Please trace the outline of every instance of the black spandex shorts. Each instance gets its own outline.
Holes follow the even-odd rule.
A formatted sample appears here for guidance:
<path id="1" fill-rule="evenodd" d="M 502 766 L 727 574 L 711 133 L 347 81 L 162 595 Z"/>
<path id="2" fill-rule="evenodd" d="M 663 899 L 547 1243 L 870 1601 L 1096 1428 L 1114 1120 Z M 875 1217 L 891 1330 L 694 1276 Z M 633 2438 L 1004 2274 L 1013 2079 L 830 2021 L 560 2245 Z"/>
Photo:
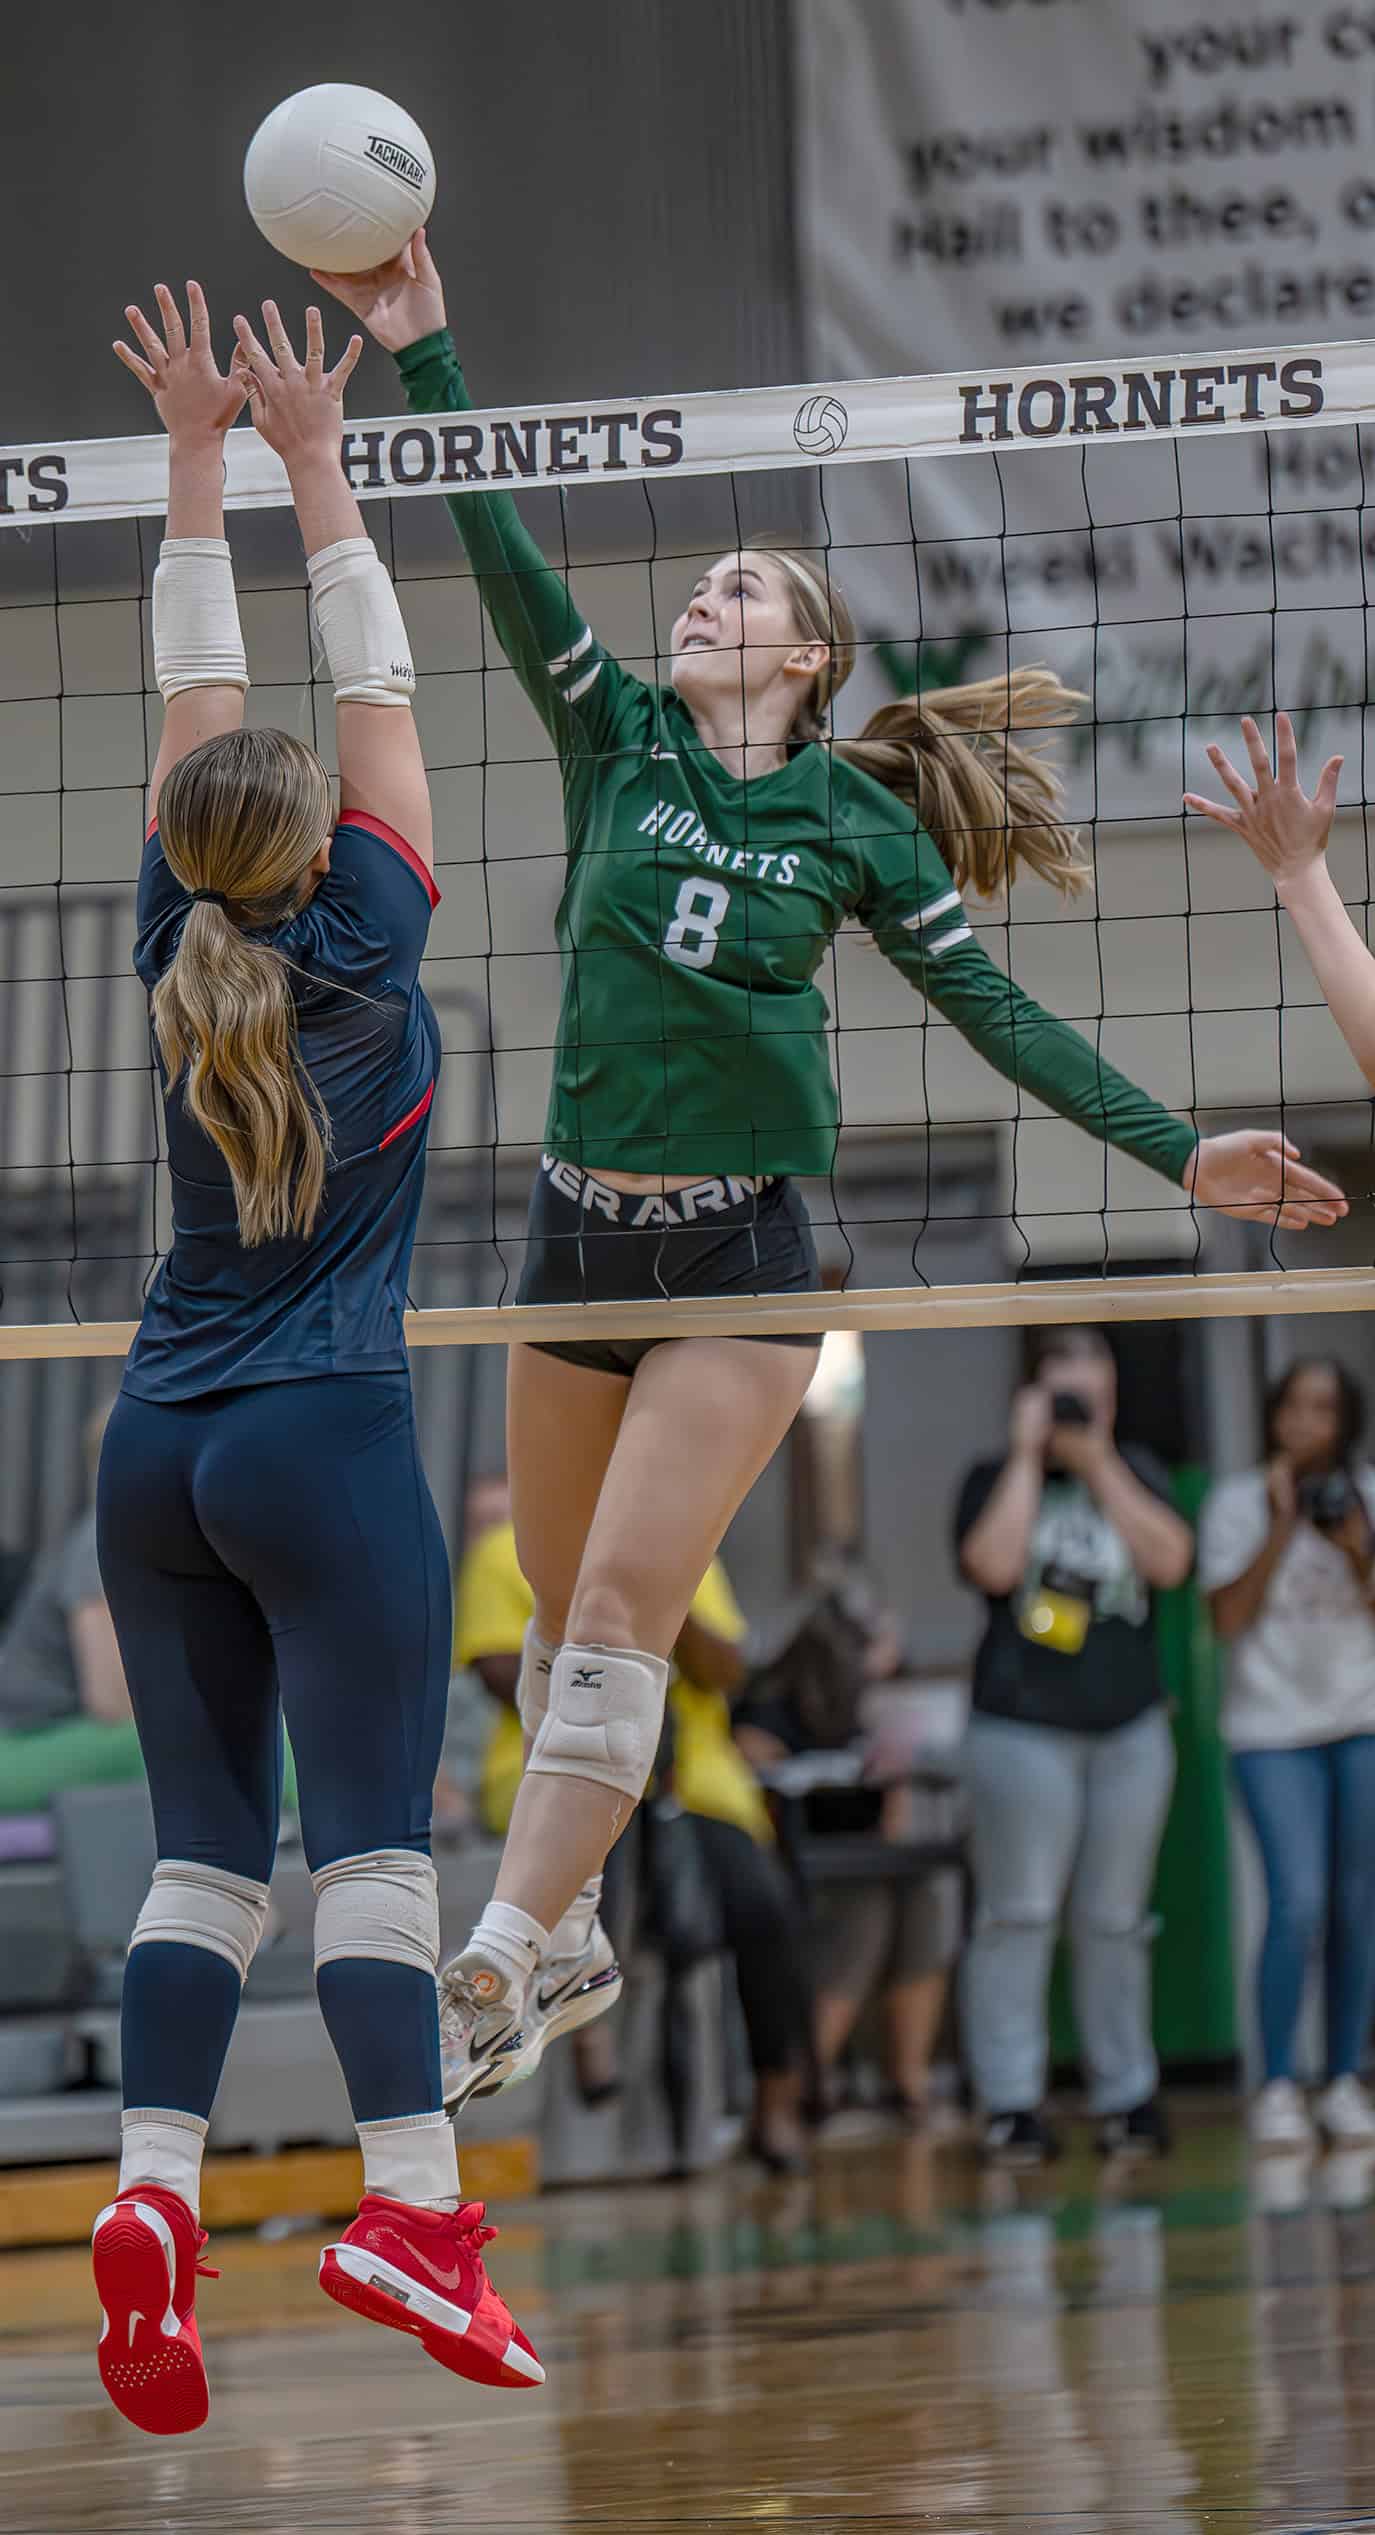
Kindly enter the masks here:
<path id="1" fill-rule="evenodd" d="M 531 1197 L 526 1258 L 516 1301 L 521 1304 L 628 1301 L 816 1291 L 821 1281 L 806 1207 L 790 1179 L 709 1178 L 660 1197 L 617 1190 L 567 1162 L 544 1155 Z M 533 1342 L 564 1361 L 627 1377 L 660 1339 Z M 760 1332 L 773 1343 L 816 1346 L 816 1334 Z"/>

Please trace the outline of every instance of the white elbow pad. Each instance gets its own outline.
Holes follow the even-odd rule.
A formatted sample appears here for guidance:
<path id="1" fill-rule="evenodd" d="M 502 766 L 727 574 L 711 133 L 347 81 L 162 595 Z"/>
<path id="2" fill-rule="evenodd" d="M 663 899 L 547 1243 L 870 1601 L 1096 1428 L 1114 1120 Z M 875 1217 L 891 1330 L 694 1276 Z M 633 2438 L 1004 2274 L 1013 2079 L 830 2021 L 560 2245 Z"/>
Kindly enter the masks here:
<path id="1" fill-rule="evenodd" d="M 415 674 L 405 624 L 392 582 L 370 538 L 340 540 L 310 556 L 307 563 L 318 627 L 337 702 L 354 701 L 380 705 L 409 705 L 414 698 Z"/>
<path id="2" fill-rule="evenodd" d="M 164 703 L 185 690 L 206 685 L 234 685 L 246 690 L 249 683 L 229 546 L 225 540 L 208 538 L 163 539 L 153 582 L 152 613 L 155 674 Z"/>

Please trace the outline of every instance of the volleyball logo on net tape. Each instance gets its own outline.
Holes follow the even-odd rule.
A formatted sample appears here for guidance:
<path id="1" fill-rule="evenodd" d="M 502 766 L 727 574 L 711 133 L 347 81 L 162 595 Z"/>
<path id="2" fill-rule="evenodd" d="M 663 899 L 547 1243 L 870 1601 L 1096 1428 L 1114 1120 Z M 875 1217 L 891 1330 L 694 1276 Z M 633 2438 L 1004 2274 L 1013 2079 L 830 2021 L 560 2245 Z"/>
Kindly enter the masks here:
<path id="1" fill-rule="evenodd" d="M 818 456 L 833 455 L 843 446 L 849 431 L 849 415 L 844 405 L 833 395 L 821 394 L 807 399 L 799 408 L 793 423 L 794 437 L 799 447 L 809 454 Z"/>

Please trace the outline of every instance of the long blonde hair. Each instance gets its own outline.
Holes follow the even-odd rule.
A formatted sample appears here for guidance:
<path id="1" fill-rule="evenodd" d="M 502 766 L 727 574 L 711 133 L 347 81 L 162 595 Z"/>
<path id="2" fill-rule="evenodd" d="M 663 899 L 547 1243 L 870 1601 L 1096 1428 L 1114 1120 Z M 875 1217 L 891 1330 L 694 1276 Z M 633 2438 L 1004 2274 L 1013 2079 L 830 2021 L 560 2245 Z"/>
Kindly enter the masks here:
<path id="1" fill-rule="evenodd" d="M 198 898 L 189 908 L 176 952 L 153 994 L 153 1024 L 169 1084 L 186 1075 L 186 1108 L 221 1153 L 231 1175 L 241 1240 L 246 1247 L 313 1231 L 323 1203 L 328 1154 L 327 1122 L 298 1057 L 295 1011 L 285 959 L 252 932 L 279 925 L 305 901 L 308 870 L 332 827 L 330 780 L 312 750 L 277 730 L 241 730 L 210 739 L 181 758 L 161 786 L 157 811 L 162 849 L 173 875 L 190 891 L 217 891 L 226 903 Z"/>
<path id="2" fill-rule="evenodd" d="M 1017 730 L 1045 732 L 1074 719 L 1084 696 L 1066 686 L 1051 669 L 1039 665 L 926 693 L 913 693 L 878 709 L 856 739 L 828 741 L 835 754 L 877 780 L 911 806 L 941 852 L 956 884 L 988 899 L 1001 893 L 1024 865 L 1070 896 L 1088 885 L 1092 868 L 1080 855 L 1077 832 L 1060 817 L 1063 789 L 1059 774 L 1042 753 L 1046 742 L 1013 738 Z M 761 549 L 784 573 L 801 637 L 827 645 L 828 656 L 808 693 L 792 733 L 794 741 L 827 740 L 829 707 L 854 666 L 857 640 L 853 617 L 843 594 L 800 552 L 767 544 Z"/>

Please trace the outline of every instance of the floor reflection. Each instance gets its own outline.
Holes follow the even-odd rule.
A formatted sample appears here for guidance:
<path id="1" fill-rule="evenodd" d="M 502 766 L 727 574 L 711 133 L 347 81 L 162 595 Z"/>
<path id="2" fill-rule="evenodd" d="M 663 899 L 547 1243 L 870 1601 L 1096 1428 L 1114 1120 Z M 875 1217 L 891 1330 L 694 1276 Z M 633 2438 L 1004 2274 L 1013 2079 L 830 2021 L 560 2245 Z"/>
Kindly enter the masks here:
<path id="1" fill-rule="evenodd" d="M 506 2230 L 496 2273 L 550 2364 L 549 2388 L 529 2400 L 478 2394 L 428 2367 L 414 2345 L 368 2333 L 318 2300 L 309 2240 L 220 2243 L 224 2277 L 203 2308 L 216 2402 L 207 2432 L 176 2450 L 144 2445 L 101 2404 L 89 2352 L 89 2292 L 82 2255 L 20 2256 L 0 2264 L 5 2325 L 0 2414 L 0 2523 L 48 2535 L 287 2528 L 412 2535 L 421 2512 L 494 2530 L 674 2529 L 779 2522 L 819 2535 L 920 2528 L 924 2535 L 1263 2535 L 1375 2524 L 1375 2415 L 1367 2356 L 1375 2314 L 1375 2156 L 1250 2160 L 1235 2124 L 1204 2110 L 1167 2166 L 1124 2174 L 1076 2156 L 1044 2177 L 982 2178 L 964 2157 L 909 2140 L 824 2155 L 808 2181 L 766 2186 L 741 2168 L 689 2185 L 550 2198 Z"/>

